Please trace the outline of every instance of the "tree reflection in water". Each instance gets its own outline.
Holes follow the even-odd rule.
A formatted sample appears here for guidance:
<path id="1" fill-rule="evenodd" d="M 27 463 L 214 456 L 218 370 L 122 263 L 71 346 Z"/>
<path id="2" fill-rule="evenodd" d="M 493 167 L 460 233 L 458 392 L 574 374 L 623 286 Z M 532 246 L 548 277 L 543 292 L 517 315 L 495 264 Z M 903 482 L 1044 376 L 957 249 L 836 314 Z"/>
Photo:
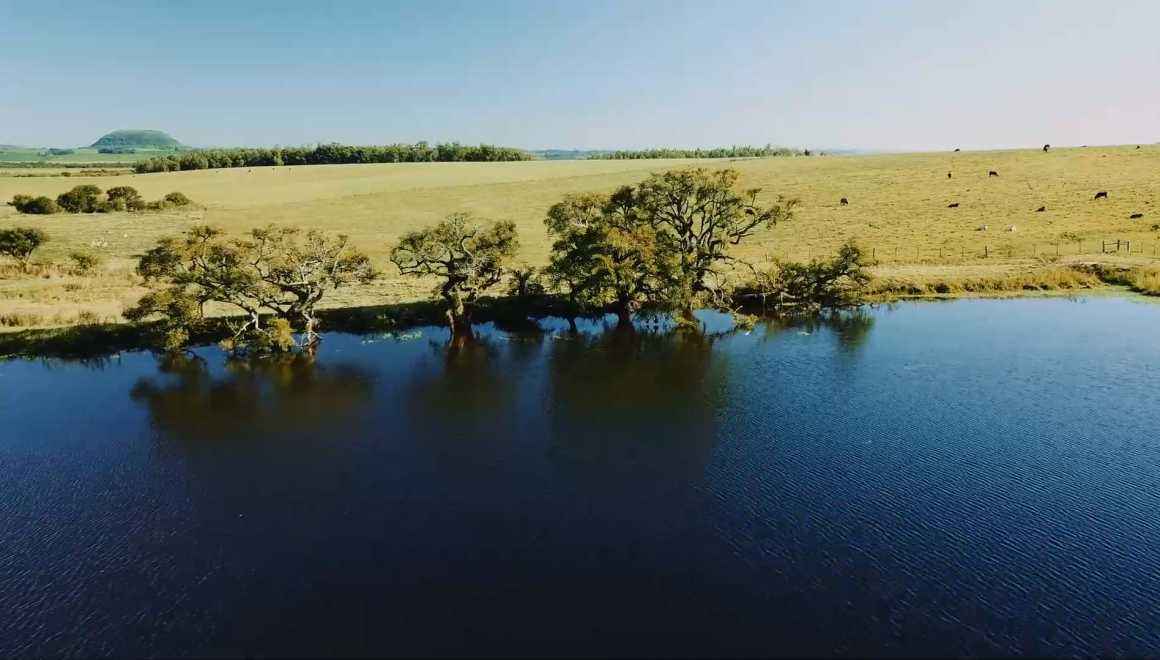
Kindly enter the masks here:
<path id="1" fill-rule="evenodd" d="M 319 364 L 307 354 L 279 358 L 226 360 L 223 375 L 214 375 L 205 359 L 193 355 L 164 355 L 157 360 L 160 377 L 144 377 L 131 389 L 130 398 L 147 406 L 152 423 L 160 430 L 189 439 L 233 440 L 258 430 L 261 434 L 322 429 L 370 401 L 374 380 L 369 372 L 352 364 Z"/>

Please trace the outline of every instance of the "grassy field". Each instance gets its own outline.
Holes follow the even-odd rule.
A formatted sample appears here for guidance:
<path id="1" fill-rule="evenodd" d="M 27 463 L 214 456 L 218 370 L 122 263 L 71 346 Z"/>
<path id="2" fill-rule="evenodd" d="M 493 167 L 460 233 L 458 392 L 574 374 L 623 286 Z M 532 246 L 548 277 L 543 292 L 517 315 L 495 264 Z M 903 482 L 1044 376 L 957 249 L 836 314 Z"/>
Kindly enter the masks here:
<path id="1" fill-rule="evenodd" d="M 486 218 L 515 220 L 522 236 L 521 260 L 532 265 L 544 264 L 550 245 L 541 222 L 548 207 L 569 192 L 602 191 L 638 181 L 652 172 L 692 164 L 739 169 L 743 185 L 803 200 L 796 220 L 761 234 L 740 249 L 740 255 L 758 263 L 777 256 L 801 259 L 832 254 L 849 236 L 860 240 L 881 264 L 874 269 L 884 280 L 910 282 L 1009 278 L 1078 261 L 1150 265 L 1160 243 L 1160 169 L 1160 146 L 1074 148 L 1070 149 L 789 158 L 724 161 L 559 161 L 350 165 L 210 170 L 83 179 L 99 186 L 132 185 L 151 200 L 174 190 L 186 193 L 199 207 L 188 211 L 141 214 L 19 216 L 11 207 L 0 207 L 0 227 L 23 225 L 45 228 L 52 240 L 37 256 L 45 265 L 35 277 L 19 276 L 10 266 L 0 272 L 0 329 L 113 320 L 142 293 L 132 274 L 134 257 L 161 237 L 205 221 L 238 231 L 272 222 L 346 233 L 374 258 L 385 275 L 376 283 L 339 294 L 329 305 L 382 304 L 426 297 L 430 285 L 401 279 L 386 258 L 390 245 L 401 233 L 434 223 L 449 212 L 466 209 Z M 81 182 L 61 177 L 17 178 L 0 174 L 0 200 L 18 193 L 54 196 Z M 105 256 L 105 265 L 97 275 L 75 277 L 60 265 L 78 248 Z M 1118 254 L 1104 254 L 1100 242 L 1122 240 Z M 1096 191 L 1108 191 L 1108 200 L 1092 200 Z"/>

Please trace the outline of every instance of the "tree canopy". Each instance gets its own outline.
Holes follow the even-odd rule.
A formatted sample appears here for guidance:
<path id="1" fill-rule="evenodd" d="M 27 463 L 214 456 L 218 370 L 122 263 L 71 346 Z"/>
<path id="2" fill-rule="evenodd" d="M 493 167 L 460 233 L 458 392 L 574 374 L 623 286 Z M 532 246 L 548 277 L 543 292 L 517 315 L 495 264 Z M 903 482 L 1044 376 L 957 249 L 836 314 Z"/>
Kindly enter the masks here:
<path id="1" fill-rule="evenodd" d="M 403 275 L 437 277 L 441 279 L 434 292 L 446 302 L 453 339 L 460 341 L 473 338 L 471 323 L 474 307 L 481 293 L 500 282 L 519 246 L 515 224 L 509 221 L 498 221 L 484 228 L 468 213 L 453 213 L 435 226 L 404 235 L 391 251 L 390 258 Z"/>

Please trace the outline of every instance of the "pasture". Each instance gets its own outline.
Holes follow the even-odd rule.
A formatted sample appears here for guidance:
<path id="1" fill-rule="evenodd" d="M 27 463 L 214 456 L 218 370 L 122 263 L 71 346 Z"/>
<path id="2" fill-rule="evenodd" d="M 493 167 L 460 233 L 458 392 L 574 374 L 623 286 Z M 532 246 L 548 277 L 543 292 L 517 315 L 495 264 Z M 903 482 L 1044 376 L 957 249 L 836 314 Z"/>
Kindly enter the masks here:
<path id="1" fill-rule="evenodd" d="M 0 201 L 18 194 L 55 196 L 78 184 L 136 187 L 148 200 L 179 190 L 195 201 L 197 209 L 151 213 L 27 216 L 0 205 L 0 227 L 29 226 L 44 228 L 52 240 L 35 257 L 42 265 L 29 277 L 6 265 L 0 268 L 0 329 L 115 320 L 142 292 L 132 272 L 136 256 L 162 236 L 179 232 L 196 223 L 211 223 L 236 232 L 271 223 L 345 233 L 372 257 L 384 276 L 371 285 L 340 292 L 326 303 L 337 306 L 399 302 L 426 297 L 428 285 L 401 279 L 386 257 L 390 246 L 402 233 L 432 224 L 452 211 L 471 211 L 483 218 L 513 220 L 521 233 L 520 261 L 537 266 L 546 263 L 550 245 L 542 221 L 548 207 L 571 192 L 605 191 L 641 180 L 649 173 L 688 165 L 737 168 L 744 187 L 762 187 L 767 198 L 780 194 L 803 201 L 795 219 L 741 245 L 736 254 L 755 263 L 786 257 L 797 260 L 832 255 L 846 238 L 857 238 L 879 263 L 875 272 L 886 277 L 911 279 L 1004 276 L 1041 269 L 1049 262 L 1094 261 L 1150 264 L 1160 242 L 1160 180 L 1160 146 L 1129 146 L 1017 150 L 723 160 L 545 161 L 493 163 L 435 163 L 247 168 L 83 178 L 0 176 Z M 73 275 L 63 265 L 75 250 L 101 255 L 105 262 L 96 274 Z M 1122 241 L 1118 254 L 1104 254 L 1105 240 Z M 1097 191 L 1108 191 L 1108 199 L 1093 200 Z"/>

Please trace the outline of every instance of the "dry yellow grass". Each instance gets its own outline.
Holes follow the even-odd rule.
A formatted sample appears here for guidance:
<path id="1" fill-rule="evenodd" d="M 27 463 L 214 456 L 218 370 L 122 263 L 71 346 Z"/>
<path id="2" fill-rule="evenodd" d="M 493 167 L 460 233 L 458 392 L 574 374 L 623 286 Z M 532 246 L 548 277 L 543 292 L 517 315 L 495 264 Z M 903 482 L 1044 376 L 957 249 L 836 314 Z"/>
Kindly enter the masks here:
<path id="1" fill-rule="evenodd" d="M 789 158 L 728 161 L 549 161 L 506 163 L 434 163 L 233 169 L 95 178 L 17 178 L 0 175 L 0 201 L 19 193 L 54 196 L 81 182 L 101 186 L 132 185 L 152 200 L 177 189 L 198 203 L 197 209 L 151 214 L 21 216 L 8 206 L 0 207 L 0 227 L 22 225 L 42 227 L 52 238 L 37 259 L 60 262 L 78 248 L 105 256 L 103 272 L 78 282 L 67 277 L 0 278 L 0 315 L 47 319 L 38 326 L 65 323 L 81 314 L 111 318 L 141 293 L 131 273 L 135 256 L 165 235 L 177 233 L 196 223 L 212 223 L 237 232 L 271 222 L 347 233 L 378 262 L 385 276 L 375 284 L 341 293 L 330 305 L 377 304 L 425 297 L 428 285 L 400 279 L 385 258 L 390 246 L 402 233 L 434 223 L 451 211 L 471 210 L 484 218 L 515 220 L 522 238 L 521 260 L 533 265 L 545 263 L 550 245 L 541 222 L 547 208 L 569 192 L 605 191 L 638 181 L 652 172 L 688 165 L 738 168 L 742 185 L 802 199 L 796 220 L 763 233 L 740 249 L 741 256 L 757 262 L 775 256 L 800 259 L 833 253 L 846 238 L 858 238 L 881 263 L 876 272 L 885 277 L 930 282 L 1005 277 L 1044 269 L 1040 255 L 1060 253 L 1059 263 L 1098 260 L 1147 265 L 1160 245 L 1160 233 L 1150 229 L 1160 222 L 1160 146 L 1070 149 Z M 1132 241 L 1132 254 L 1100 255 L 1100 240 Z M 1095 191 L 1107 190 L 1110 199 L 1093 201 Z"/>

